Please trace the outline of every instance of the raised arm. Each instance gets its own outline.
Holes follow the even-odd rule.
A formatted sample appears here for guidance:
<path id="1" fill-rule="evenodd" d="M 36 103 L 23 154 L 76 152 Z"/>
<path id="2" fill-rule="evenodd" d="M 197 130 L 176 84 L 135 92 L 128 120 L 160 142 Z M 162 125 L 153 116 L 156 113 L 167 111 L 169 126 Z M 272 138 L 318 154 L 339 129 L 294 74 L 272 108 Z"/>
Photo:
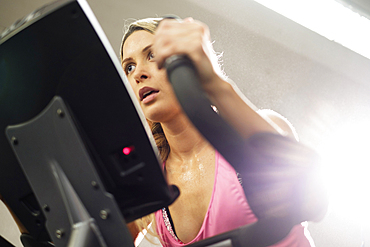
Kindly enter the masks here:
<path id="1" fill-rule="evenodd" d="M 217 62 L 217 58 L 214 53 L 211 45 L 209 31 L 208 27 L 202 23 L 187 17 L 183 22 L 172 20 L 165 20 L 161 22 L 156 32 L 153 46 L 154 56 L 154 61 L 157 62 L 159 67 L 162 68 L 164 61 L 171 56 L 182 54 L 187 55 L 194 63 L 198 71 L 203 89 L 206 91 L 211 101 L 218 109 L 220 113 L 245 139 L 256 133 L 261 132 L 268 132 L 284 134 L 286 133 L 268 118 L 257 113 L 255 107 L 246 97 L 241 94 L 237 88 L 223 78 L 218 72 L 219 68 Z"/>

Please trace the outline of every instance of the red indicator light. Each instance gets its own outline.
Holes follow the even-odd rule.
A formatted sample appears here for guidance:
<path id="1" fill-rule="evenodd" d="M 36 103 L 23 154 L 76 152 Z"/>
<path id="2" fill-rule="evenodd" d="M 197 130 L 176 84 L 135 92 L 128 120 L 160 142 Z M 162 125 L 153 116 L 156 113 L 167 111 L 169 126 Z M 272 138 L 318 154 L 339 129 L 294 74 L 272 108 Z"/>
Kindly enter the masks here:
<path id="1" fill-rule="evenodd" d="M 129 155 L 133 150 L 134 152 L 134 146 L 131 146 L 123 148 L 122 152 L 124 153 L 122 154 Z"/>

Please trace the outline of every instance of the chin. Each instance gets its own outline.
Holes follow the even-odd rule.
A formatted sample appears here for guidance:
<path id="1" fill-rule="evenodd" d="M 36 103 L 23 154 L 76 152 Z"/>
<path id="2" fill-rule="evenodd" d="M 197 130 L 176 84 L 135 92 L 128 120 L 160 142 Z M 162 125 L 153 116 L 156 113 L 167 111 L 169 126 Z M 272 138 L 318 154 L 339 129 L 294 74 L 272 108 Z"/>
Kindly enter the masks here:
<path id="1" fill-rule="evenodd" d="M 178 110 L 171 107 L 171 109 L 166 108 L 162 107 L 154 107 L 150 109 L 146 109 L 146 111 L 144 111 L 144 114 L 149 121 L 156 122 L 165 122 L 171 120 L 171 119 L 176 117 Z"/>

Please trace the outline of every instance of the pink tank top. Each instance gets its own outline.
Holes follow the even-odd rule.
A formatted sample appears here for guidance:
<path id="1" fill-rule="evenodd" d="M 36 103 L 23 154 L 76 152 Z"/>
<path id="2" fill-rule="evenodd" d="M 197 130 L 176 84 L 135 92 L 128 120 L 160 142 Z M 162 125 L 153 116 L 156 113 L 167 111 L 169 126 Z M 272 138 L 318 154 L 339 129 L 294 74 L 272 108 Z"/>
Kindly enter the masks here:
<path id="1" fill-rule="evenodd" d="M 161 238 L 163 246 L 184 246 L 206 238 L 214 236 L 218 234 L 238 228 L 238 227 L 253 223 L 258 220 L 251 210 L 248 204 L 242 187 L 234 169 L 218 152 L 216 152 L 215 163 L 215 178 L 213 191 L 208 209 L 201 228 L 197 235 L 193 240 L 186 244 L 179 241 L 173 232 L 168 218 L 162 209 L 155 213 L 157 232 Z M 306 226 L 307 222 L 294 226 L 288 236 L 273 246 L 276 247 L 312 247 L 314 245 Z"/>

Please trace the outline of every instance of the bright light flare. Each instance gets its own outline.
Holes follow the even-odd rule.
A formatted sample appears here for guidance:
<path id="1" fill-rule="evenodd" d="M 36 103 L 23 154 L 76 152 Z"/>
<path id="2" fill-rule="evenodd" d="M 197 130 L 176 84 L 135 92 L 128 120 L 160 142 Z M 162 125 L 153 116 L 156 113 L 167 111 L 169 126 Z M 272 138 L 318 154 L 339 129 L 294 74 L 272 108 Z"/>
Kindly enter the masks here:
<path id="1" fill-rule="evenodd" d="M 344 124 L 332 131 L 324 140 L 319 150 L 323 163 L 323 177 L 329 192 L 331 209 L 344 214 L 350 213 L 351 217 L 366 220 L 370 220 L 368 210 L 370 206 L 370 181 L 369 177 L 370 173 L 370 122 Z"/>

